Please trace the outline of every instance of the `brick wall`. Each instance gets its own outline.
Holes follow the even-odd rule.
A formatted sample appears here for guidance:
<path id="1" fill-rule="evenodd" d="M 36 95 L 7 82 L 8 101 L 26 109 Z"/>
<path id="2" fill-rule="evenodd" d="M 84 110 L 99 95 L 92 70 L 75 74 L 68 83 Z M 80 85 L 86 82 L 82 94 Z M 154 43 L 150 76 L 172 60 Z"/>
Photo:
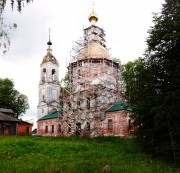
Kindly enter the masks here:
<path id="1" fill-rule="evenodd" d="M 55 119 L 50 119 L 38 121 L 37 124 L 37 133 L 38 135 L 47 136 L 57 136 L 58 134 L 58 118 L 53 118 Z"/>
<path id="2" fill-rule="evenodd" d="M 18 125 L 18 135 L 24 135 L 25 134 L 32 135 L 32 125 L 31 124 L 21 123 Z"/>
<path id="3" fill-rule="evenodd" d="M 101 135 L 108 136 L 113 136 L 128 137 L 129 135 L 129 118 L 125 112 L 125 111 L 121 110 L 123 111 L 106 112 L 106 118 L 105 120 L 101 122 L 101 126 L 100 131 Z"/>

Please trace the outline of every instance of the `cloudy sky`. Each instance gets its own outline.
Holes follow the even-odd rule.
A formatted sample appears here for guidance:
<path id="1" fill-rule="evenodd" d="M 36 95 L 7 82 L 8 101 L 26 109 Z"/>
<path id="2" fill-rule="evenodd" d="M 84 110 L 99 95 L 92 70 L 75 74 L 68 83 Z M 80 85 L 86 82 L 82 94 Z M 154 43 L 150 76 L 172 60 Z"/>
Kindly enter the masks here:
<path id="1" fill-rule="evenodd" d="M 40 77 L 40 64 L 46 53 L 48 37 L 48 28 L 51 28 L 51 38 L 53 54 L 59 62 L 60 68 L 60 78 L 64 77 L 66 70 L 66 63 L 69 60 L 73 42 L 83 36 L 82 30 L 90 25 L 88 17 L 92 9 L 92 0 L 41 0 L 34 0 L 32 4 L 25 5 L 21 13 L 18 13 L 15 9 L 13 13 L 8 3 L 3 16 L 6 23 L 17 23 L 17 29 L 13 31 L 10 31 L 11 43 L 9 52 L 4 55 L 0 54 L 0 78 L 8 78 L 13 79 L 16 89 L 27 96 L 29 100 L 30 108 L 23 117 L 24 120 L 33 118 L 36 122 L 37 116 L 38 94 L 38 84 Z M 120 59 L 123 64 L 133 60 L 143 55 L 146 45 L 145 41 L 148 36 L 147 30 L 153 25 L 152 20 L 152 12 L 161 12 L 161 6 L 164 0 L 95 0 L 95 11 L 99 17 L 97 24 L 100 27 L 104 28 L 106 35 L 107 47 L 110 48 L 110 52 L 113 57 Z"/>

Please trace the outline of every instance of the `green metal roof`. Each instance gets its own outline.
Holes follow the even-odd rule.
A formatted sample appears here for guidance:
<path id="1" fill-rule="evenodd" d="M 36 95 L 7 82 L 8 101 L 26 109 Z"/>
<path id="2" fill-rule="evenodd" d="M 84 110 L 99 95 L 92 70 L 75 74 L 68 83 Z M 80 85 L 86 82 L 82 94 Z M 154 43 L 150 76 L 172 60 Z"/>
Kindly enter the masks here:
<path id="1" fill-rule="evenodd" d="M 58 112 L 53 112 L 53 113 L 46 115 L 39 119 L 38 121 L 50 119 L 58 118 Z"/>
<path id="2" fill-rule="evenodd" d="M 115 111 L 126 110 L 130 111 L 131 110 L 127 107 L 127 103 L 123 101 L 119 101 L 106 110 L 106 112 L 111 112 Z"/>

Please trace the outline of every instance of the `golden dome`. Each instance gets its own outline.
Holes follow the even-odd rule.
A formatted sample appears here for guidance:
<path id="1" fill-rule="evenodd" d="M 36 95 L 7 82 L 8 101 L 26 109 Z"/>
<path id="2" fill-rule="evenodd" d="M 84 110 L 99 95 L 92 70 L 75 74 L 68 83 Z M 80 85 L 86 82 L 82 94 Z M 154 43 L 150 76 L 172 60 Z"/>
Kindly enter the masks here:
<path id="1" fill-rule="evenodd" d="M 77 59 L 79 60 L 92 59 L 111 59 L 109 54 L 108 50 L 98 43 L 94 42 L 91 43 L 90 43 L 83 49 L 82 49 Z"/>
<path id="2" fill-rule="evenodd" d="M 95 21 L 96 23 L 98 21 L 98 17 L 96 13 L 93 11 L 92 12 L 89 16 L 89 18 L 88 16 L 89 22 Z"/>
<path id="3" fill-rule="evenodd" d="M 92 8 L 92 12 L 89 16 L 88 18 L 90 23 L 91 22 L 93 24 L 95 24 L 98 20 L 98 16 L 94 11 L 94 0 L 93 1 Z"/>

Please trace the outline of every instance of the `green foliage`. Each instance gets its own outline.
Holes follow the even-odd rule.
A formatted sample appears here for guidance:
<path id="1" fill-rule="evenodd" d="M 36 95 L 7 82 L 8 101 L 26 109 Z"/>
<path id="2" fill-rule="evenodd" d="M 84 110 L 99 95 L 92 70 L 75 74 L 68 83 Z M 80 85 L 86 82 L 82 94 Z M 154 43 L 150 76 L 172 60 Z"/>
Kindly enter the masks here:
<path id="1" fill-rule="evenodd" d="M 126 85 L 126 89 L 125 96 L 131 105 L 133 112 L 134 123 L 138 127 L 136 135 L 139 140 L 148 151 L 157 155 L 167 157 L 165 158 L 171 160 L 173 159 L 177 161 L 180 159 L 180 118 L 179 114 L 180 110 L 180 38 L 180 0 L 166 0 L 161 13 L 154 16 L 154 25 L 149 32 L 149 36 L 147 40 L 148 46 L 144 59 L 139 59 L 134 62 L 130 62 L 123 67 L 123 75 Z"/>
<path id="2" fill-rule="evenodd" d="M 172 165 L 153 159 L 149 156 L 142 153 L 140 149 L 133 140 L 125 139 L 121 139 L 118 137 L 101 137 L 95 138 L 65 137 L 52 138 L 48 137 L 0 137 L 0 172 L 7 173 L 12 173 L 14 172 L 19 173 L 23 172 L 32 173 L 30 172 L 47 173 L 61 172 L 70 173 L 100 173 L 103 166 L 108 165 L 112 165 L 112 172 L 117 173 L 121 172 L 146 173 L 162 172 L 164 173 L 179 172 L 180 170 Z"/>
<path id="3" fill-rule="evenodd" d="M 60 93 L 64 95 L 68 95 L 70 91 L 69 81 L 70 79 L 69 80 L 69 76 L 67 73 L 64 78 L 60 81 L 60 86 L 61 84 L 60 89 Z"/>
<path id="4" fill-rule="evenodd" d="M 0 77 L 0 106 L 1 108 L 12 109 L 14 111 L 15 115 L 15 117 L 19 117 L 22 113 L 25 113 L 28 108 L 29 110 L 28 97 L 20 93 L 15 88 L 14 90 L 14 85 L 13 81 L 7 78 L 5 79 L 1 79 Z"/>

